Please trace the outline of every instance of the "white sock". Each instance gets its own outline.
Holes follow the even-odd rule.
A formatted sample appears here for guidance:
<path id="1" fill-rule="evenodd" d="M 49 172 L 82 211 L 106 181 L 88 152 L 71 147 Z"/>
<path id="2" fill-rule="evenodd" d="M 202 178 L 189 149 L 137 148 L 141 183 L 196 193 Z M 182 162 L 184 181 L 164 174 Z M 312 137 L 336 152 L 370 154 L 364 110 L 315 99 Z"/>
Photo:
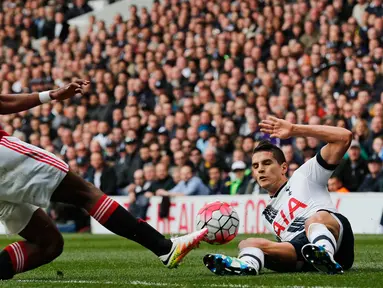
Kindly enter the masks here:
<path id="1" fill-rule="evenodd" d="M 311 223 L 308 229 L 307 237 L 309 241 L 313 244 L 320 245 L 318 246 L 323 246 L 327 252 L 329 252 L 333 255 L 334 255 L 337 249 L 337 243 L 335 238 L 333 235 L 327 228 L 324 224 L 316 223 Z"/>
<path id="2" fill-rule="evenodd" d="M 252 247 L 241 248 L 238 257 L 240 259 L 255 269 L 259 272 L 264 266 L 264 254 L 262 250 L 258 248 Z"/>

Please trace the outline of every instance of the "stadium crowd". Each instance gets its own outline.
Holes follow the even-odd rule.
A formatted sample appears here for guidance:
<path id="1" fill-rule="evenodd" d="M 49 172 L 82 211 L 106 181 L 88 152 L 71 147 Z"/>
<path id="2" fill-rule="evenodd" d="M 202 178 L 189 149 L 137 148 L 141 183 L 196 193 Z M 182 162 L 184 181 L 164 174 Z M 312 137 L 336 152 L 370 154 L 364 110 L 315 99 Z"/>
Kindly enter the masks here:
<path id="1" fill-rule="evenodd" d="M 61 86 L 78 77 L 92 81 L 84 97 L 64 102 L 49 103 L 22 113 L 0 117 L 0 124 L 6 132 L 58 155 L 75 171 L 110 195 L 130 195 L 136 215 L 144 215 L 150 198 L 155 194 L 160 196 L 265 193 L 250 176 L 251 151 L 258 140 L 270 138 L 258 130 L 258 122 L 271 114 L 294 123 L 324 124 L 344 127 L 354 132 L 354 140 L 345 158 L 329 181 L 329 191 L 383 191 L 382 163 L 383 155 L 383 0 L 337 0 L 293 1 L 271 0 L 256 1 L 200 0 L 182 1 L 174 0 L 154 1 L 151 10 L 128 7 L 126 13 L 116 15 L 110 26 L 90 15 L 88 32 L 81 37 L 76 27 L 69 26 L 66 20 L 91 11 L 90 5 L 83 1 L 4 0 L 0 9 L 0 92 L 6 94 L 48 90 Z M 317 153 L 323 144 L 312 138 L 298 138 L 285 140 L 270 139 L 283 148 L 291 174 L 303 163 Z M 44 37 L 38 50 L 32 49 L 32 39 Z"/>

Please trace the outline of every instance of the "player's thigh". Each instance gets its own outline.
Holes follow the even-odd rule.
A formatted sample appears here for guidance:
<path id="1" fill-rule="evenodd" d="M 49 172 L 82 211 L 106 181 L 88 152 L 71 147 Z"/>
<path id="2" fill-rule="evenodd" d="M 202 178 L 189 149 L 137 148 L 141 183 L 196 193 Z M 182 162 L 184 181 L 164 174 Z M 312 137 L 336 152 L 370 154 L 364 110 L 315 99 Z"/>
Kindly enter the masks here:
<path id="1" fill-rule="evenodd" d="M 312 215 L 311 217 L 306 220 L 305 225 L 305 230 L 307 235 L 309 228 L 311 224 L 316 223 L 324 224 L 327 228 L 334 236 L 336 240 L 338 240 L 340 231 L 340 227 L 339 223 L 330 212 L 322 210 L 321 210 Z"/>
<path id="2" fill-rule="evenodd" d="M 239 249 L 250 247 L 255 247 L 260 249 L 264 252 L 265 256 L 265 262 L 264 264 L 265 268 L 280 272 L 289 272 L 297 270 L 297 257 L 296 252 L 294 247 L 291 243 L 287 242 L 276 242 L 261 238 L 249 238 L 244 240 L 239 243 Z"/>
<path id="3" fill-rule="evenodd" d="M 91 209 L 97 200 L 104 194 L 92 184 L 86 181 L 82 178 L 73 172 L 69 171 L 57 188 L 52 194 L 51 201 L 55 202 L 59 202 L 71 204 L 80 207 L 87 209 Z"/>

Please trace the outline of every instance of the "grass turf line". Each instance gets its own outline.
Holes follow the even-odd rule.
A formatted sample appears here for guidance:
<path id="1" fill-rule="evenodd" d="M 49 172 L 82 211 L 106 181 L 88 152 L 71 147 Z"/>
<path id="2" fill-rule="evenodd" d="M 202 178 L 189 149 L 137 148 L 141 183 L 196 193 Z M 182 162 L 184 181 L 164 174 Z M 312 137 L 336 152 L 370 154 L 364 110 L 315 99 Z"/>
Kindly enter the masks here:
<path id="1" fill-rule="evenodd" d="M 206 269 L 202 262 L 202 257 L 208 252 L 236 255 L 238 242 L 247 236 L 241 235 L 228 244 L 220 246 L 215 246 L 203 243 L 199 249 L 193 251 L 185 258 L 183 263 L 178 269 L 170 270 L 164 268 L 158 259 L 152 254 L 139 245 L 116 236 L 104 236 L 84 234 L 76 234 L 72 235 L 65 235 L 65 246 L 64 253 L 55 261 L 38 269 L 17 275 L 13 280 L 1 282 L 0 287 L 157 287 L 220 287 L 241 288 L 258 286 L 269 287 L 291 287 L 296 286 L 315 287 L 379 287 L 383 277 L 383 236 L 369 235 L 356 235 L 356 259 L 353 269 L 342 275 L 330 276 L 317 273 L 299 273 L 281 274 L 266 270 L 260 276 L 246 277 L 220 277 L 216 276 Z M 9 238 L 0 236 L 0 245 L 3 247 L 20 238 Z M 56 271 L 61 271 L 64 276 L 58 276 Z"/>

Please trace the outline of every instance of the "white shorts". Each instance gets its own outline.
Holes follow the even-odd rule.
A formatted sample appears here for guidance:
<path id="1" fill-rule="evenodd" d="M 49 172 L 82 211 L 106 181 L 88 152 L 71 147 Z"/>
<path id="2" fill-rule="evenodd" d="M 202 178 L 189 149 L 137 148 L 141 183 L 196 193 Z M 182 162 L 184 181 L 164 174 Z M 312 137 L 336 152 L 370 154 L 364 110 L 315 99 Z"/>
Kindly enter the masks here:
<path id="1" fill-rule="evenodd" d="M 0 220 L 11 234 L 18 233 L 23 230 L 30 220 L 33 213 L 40 207 L 48 207 L 51 196 L 68 172 L 69 168 L 66 163 L 51 153 L 32 145 L 26 143 L 15 137 L 3 136 L 0 141 Z"/>

